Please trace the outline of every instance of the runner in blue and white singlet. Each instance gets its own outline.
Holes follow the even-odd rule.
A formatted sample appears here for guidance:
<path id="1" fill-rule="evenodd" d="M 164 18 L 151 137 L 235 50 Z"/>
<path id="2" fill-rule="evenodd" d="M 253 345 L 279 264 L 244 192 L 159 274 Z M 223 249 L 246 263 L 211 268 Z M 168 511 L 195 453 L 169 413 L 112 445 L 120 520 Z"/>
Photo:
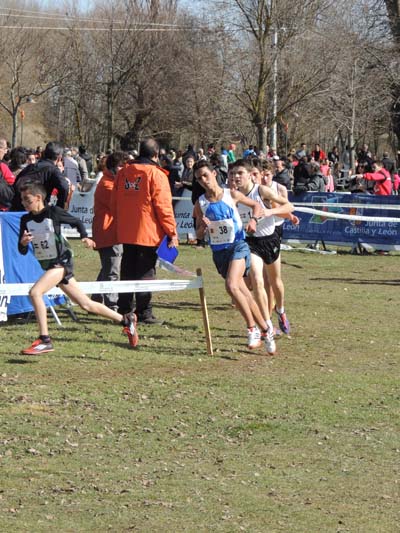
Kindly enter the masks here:
<path id="1" fill-rule="evenodd" d="M 219 251 L 231 247 L 234 242 L 245 240 L 245 234 L 242 221 L 238 209 L 233 201 L 230 189 L 223 189 L 223 196 L 221 200 L 214 202 L 209 202 L 204 193 L 199 199 L 199 204 L 203 215 L 209 219 L 210 223 L 208 226 L 208 230 L 210 245 L 213 251 Z M 252 208 L 246 207 L 250 213 L 246 225 L 250 220 L 252 212 Z"/>
<path id="2" fill-rule="evenodd" d="M 248 343 L 248 349 L 258 348 L 261 344 L 261 335 L 272 336 L 259 308 L 246 285 L 244 278 L 250 266 L 250 252 L 249 247 L 245 240 L 245 234 L 237 207 L 239 202 L 244 203 L 252 212 L 249 222 L 246 226 L 246 231 L 251 233 L 256 230 L 256 223 L 263 211 L 258 202 L 246 197 L 241 193 L 233 189 L 222 189 L 217 183 L 215 170 L 207 161 L 198 161 L 194 167 L 194 174 L 196 179 L 205 190 L 205 194 L 198 199 L 194 208 L 194 217 L 196 221 L 196 228 L 197 238 L 202 239 L 207 232 L 213 254 L 213 259 L 219 273 L 225 280 L 225 286 L 235 305 L 242 315 L 247 325 Z M 266 351 L 272 355 L 275 350 L 271 353 L 266 343 Z"/>

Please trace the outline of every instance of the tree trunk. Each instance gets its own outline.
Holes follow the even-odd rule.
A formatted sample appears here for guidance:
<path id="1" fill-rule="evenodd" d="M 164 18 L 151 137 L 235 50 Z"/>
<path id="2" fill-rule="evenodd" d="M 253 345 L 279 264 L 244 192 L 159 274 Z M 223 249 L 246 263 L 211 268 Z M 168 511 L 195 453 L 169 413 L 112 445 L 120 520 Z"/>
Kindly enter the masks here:
<path id="1" fill-rule="evenodd" d="M 267 128 L 264 122 L 258 119 L 258 120 L 253 121 L 256 127 L 257 136 L 258 150 L 259 150 L 265 153 L 266 152 L 267 142 Z"/>
<path id="2" fill-rule="evenodd" d="M 400 45 L 400 4 L 399 0 L 385 0 L 389 21 L 390 28 L 395 41 L 397 45 Z"/>
<path id="3" fill-rule="evenodd" d="M 111 82 L 107 88 L 107 149 L 114 149 L 114 136 L 113 132 L 114 118 L 113 92 L 112 85 Z"/>
<path id="4" fill-rule="evenodd" d="M 79 109 L 77 104 L 75 103 L 74 102 L 75 114 L 76 124 L 78 135 L 79 141 L 82 142 L 82 135 L 81 126 Z"/>
<path id="5" fill-rule="evenodd" d="M 12 119 L 12 130 L 11 147 L 14 148 L 17 144 L 17 140 L 18 120 L 18 108 L 17 108 L 13 110 Z"/>
<path id="6" fill-rule="evenodd" d="M 400 50 L 400 0 L 385 0 L 389 22 L 389 24 L 396 48 L 399 53 Z M 400 95 L 400 82 L 393 82 L 391 89 L 392 96 L 391 119 L 393 131 L 397 138 L 398 148 L 400 147 L 400 103 L 399 99 Z"/>
<path id="7" fill-rule="evenodd" d="M 392 96 L 393 102 L 391 110 L 391 117 L 392 129 L 396 137 L 397 137 L 398 147 L 400 147 L 400 84 L 393 84 L 391 92 Z"/>

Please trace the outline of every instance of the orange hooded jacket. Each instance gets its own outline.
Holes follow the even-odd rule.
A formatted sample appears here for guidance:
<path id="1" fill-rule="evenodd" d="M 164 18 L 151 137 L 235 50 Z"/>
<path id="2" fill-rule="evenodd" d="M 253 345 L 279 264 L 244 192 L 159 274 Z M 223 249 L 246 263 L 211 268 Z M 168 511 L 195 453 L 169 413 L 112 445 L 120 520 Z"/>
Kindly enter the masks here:
<path id="1" fill-rule="evenodd" d="M 110 247 L 117 244 L 115 226 L 112 210 L 113 193 L 115 176 L 109 169 L 105 168 L 103 171 L 103 175 L 96 187 L 94 198 L 94 216 L 92 224 L 92 231 L 93 239 L 96 244 L 96 249 Z"/>
<path id="2" fill-rule="evenodd" d="M 172 197 L 167 175 L 158 165 L 149 159 L 140 158 L 130 163 L 126 164 L 117 174 L 114 187 L 113 210 L 116 226 L 116 237 L 118 243 L 127 244 L 135 244 L 145 246 L 158 246 L 165 235 L 171 238 L 177 235 L 175 219 L 172 204 Z"/>

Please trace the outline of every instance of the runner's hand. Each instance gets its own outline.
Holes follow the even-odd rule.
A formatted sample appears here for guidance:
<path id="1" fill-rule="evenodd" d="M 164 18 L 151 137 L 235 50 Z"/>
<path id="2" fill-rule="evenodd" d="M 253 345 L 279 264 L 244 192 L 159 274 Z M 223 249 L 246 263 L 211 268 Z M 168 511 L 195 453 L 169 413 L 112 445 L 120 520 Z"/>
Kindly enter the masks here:
<path id="1" fill-rule="evenodd" d="M 169 239 L 168 246 L 170 248 L 175 247 L 176 249 L 179 245 L 179 241 L 177 236 L 175 235 Z"/>
<path id="2" fill-rule="evenodd" d="M 90 248 L 92 249 L 96 247 L 96 242 L 91 239 L 87 237 L 82 239 L 81 240 L 83 244 L 84 244 L 86 248 Z"/>
<path id="3" fill-rule="evenodd" d="M 33 239 L 33 237 L 31 233 L 26 230 L 25 229 L 24 233 L 21 238 L 20 243 L 23 246 L 27 246 Z"/>

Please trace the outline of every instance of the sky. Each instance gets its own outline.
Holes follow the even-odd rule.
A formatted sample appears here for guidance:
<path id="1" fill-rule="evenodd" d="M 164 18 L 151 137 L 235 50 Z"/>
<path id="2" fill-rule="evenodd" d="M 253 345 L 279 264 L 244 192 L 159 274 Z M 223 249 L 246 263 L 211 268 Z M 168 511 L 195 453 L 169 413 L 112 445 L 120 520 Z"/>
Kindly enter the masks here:
<path id="1" fill-rule="evenodd" d="M 44 10 L 50 10 L 51 8 L 58 7 L 62 7 L 67 3 L 63 0 L 41 0 L 41 4 Z M 90 8 L 92 4 L 92 0 L 75 0 L 75 3 L 78 5 L 79 9 L 83 11 Z"/>
<path id="2" fill-rule="evenodd" d="M 61 7 L 69 3 L 64 0 L 41 0 L 39 3 L 41 4 L 44 10 L 49 10 L 53 7 Z M 199 6 L 202 2 L 202 0 L 178 0 L 180 6 L 186 8 L 192 9 Z M 93 3 L 93 0 L 74 0 L 76 4 L 80 10 L 84 11 L 90 8 Z"/>

